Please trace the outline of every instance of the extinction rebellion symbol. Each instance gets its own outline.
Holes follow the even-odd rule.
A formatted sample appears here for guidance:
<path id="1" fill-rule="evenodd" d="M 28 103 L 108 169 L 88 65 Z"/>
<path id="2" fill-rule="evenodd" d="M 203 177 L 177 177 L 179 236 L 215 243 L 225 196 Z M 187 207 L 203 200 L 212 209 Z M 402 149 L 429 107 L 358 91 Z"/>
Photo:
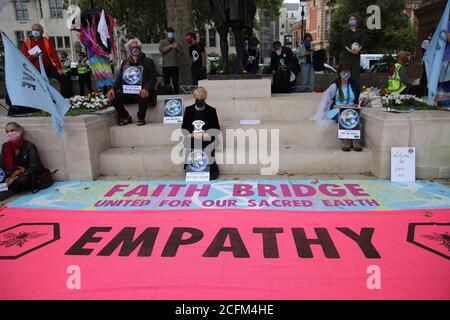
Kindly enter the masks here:
<path id="1" fill-rule="evenodd" d="M 413 244 L 426 250 L 449 260 L 450 260 L 450 223 L 411 223 L 409 224 L 407 241 Z"/>
<path id="2" fill-rule="evenodd" d="M 47 245 L 60 239 L 60 227 L 58 223 L 22 223 L 7 229 L 0 231 L 0 259 L 16 259 L 39 249 Z"/>

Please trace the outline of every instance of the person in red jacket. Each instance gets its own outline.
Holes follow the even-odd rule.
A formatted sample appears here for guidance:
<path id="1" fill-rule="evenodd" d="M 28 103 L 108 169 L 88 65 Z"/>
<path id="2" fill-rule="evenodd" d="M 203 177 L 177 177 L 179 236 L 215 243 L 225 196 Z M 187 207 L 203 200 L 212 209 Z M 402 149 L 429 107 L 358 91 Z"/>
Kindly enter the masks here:
<path id="1" fill-rule="evenodd" d="M 25 40 L 22 46 L 21 51 L 30 62 L 40 71 L 39 58 L 40 53 L 42 56 L 43 63 L 47 77 L 55 79 L 59 81 L 61 94 L 66 98 L 68 98 L 72 96 L 70 77 L 64 73 L 60 60 L 54 46 L 48 38 L 43 36 L 44 32 L 42 25 L 38 24 L 33 24 L 32 29 L 32 37 L 25 39 Z"/>

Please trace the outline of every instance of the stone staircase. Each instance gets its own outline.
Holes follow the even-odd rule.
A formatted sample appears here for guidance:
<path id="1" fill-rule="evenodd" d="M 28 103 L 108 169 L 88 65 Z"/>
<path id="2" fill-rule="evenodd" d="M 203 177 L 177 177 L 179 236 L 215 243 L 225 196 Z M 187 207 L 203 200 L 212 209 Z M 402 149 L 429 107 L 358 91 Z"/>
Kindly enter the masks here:
<path id="1" fill-rule="evenodd" d="M 299 94 L 282 94 L 274 95 L 270 98 L 239 98 L 235 99 L 217 98 L 208 98 L 206 102 L 217 109 L 222 131 L 224 146 L 228 145 L 225 129 L 254 129 L 258 132 L 265 128 L 270 137 L 271 129 L 279 129 L 279 167 L 275 173 L 318 174 L 364 174 L 370 172 L 371 158 L 371 151 L 365 148 L 362 152 L 341 152 L 336 127 L 323 132 L 316 124 L 307 119 L 314 113 L 322 94 L 312 93 L 303 93 Z M 182 176 L 182 165 L 171 162 L 171 153 L 178 140 L 172 141 L 171 136 L 181 125 L 163 124 L 163 99 L 168 97 L 160 96 L 157 107 L 148 110 L 145 127 L 138 127 L 134 124 L 121 127 L 115 126 L 110 128 L 111 148 L 100 154 L 100 174 L 105 177 L 135 175 L 151 178 L 160 177 Z M 256 163 L 251 164 L 223 163 L 218 162 L 222 174 L 259 174 L 261 167 L 269 167 L 258 158 Z M 259 151 L 257 146 L 249 147 L 247 143 L 245 147 L 232 149 L 234 156 L 244 154 L 247 160 Z M 220 146 L 216 148 L 216 159 L 224 158 L 230 150 Z M 241 119 L 260 120 L 260 125 L 245 126 L 240 124 Z M 137 105 L 129 105 L 128 110 L 136 122 Z M 193 98 L 189 95 L 181 95 L 186 106 L 193 103 Z M 269 136 L 269 150 L 264 151 L 270 155 L 270 145 L 271 141 Z"/>

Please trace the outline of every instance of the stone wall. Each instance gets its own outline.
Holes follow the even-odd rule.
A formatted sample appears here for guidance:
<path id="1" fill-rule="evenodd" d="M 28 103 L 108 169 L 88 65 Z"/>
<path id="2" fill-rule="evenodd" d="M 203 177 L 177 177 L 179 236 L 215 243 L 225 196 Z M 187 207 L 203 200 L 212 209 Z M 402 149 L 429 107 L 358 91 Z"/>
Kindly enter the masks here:
<path id="1" fill-rule="evenodd" d="M 57 170 L 54 176 L 56 180 L 94 180 L 100 175 L 99 164 L 99 154 L 110 147 L 110 141 L 109 128 L 115 123 L 115 112 L 109 110 L 96 114 L 83 115 L 74 117 L 65 117 L 64 132 L 65 138 L 63 141 L 56 135 L 51 118 L 47 117 L 28 117 L 24 118 L 0 117 L 0 127 L 3 128 L 8 122 L 13 121 L 18 123 L 24 127 L 26 134 L 26 138 L 32 142 L 37 146 L 43 164 L 52 171 Z M 5 134 L 0 134 L 0 143 L 5 142 Z"/>
<path id="2" fill-rule="evenodd" d="M 364 135 L 365 145 L 372 150 L 372 163 L 371 170 L 372 174 L 379 178 L 390 179 L 390 155 L 391 147 L 416 147 L 416 177 L 420 179 L 445 178 L 450 178 L 450 112 L 444 111 L 418 111 L 410 113 L 397 114 L 389 113 L 378 110 L 368 108 L 363 110 Z"/>

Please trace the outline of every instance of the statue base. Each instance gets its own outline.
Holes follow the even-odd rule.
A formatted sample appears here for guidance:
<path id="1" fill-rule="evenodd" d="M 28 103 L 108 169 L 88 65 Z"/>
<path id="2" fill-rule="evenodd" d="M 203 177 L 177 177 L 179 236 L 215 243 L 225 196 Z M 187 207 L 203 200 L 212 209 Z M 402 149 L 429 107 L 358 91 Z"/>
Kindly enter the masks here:
<path id="1" fill-rule="evenodd" d="M 271 85 L 272 79 L 271 74 L 264 78 L 264 75 L 249 75 L 227 74 L 225 75 L 216 75 L 212 77 L 214 79 L 200 80 L 198 86 L 203 87 L 208 91 L 208 98 L 225 99 L 250 98 L 271 98 Z"/>

